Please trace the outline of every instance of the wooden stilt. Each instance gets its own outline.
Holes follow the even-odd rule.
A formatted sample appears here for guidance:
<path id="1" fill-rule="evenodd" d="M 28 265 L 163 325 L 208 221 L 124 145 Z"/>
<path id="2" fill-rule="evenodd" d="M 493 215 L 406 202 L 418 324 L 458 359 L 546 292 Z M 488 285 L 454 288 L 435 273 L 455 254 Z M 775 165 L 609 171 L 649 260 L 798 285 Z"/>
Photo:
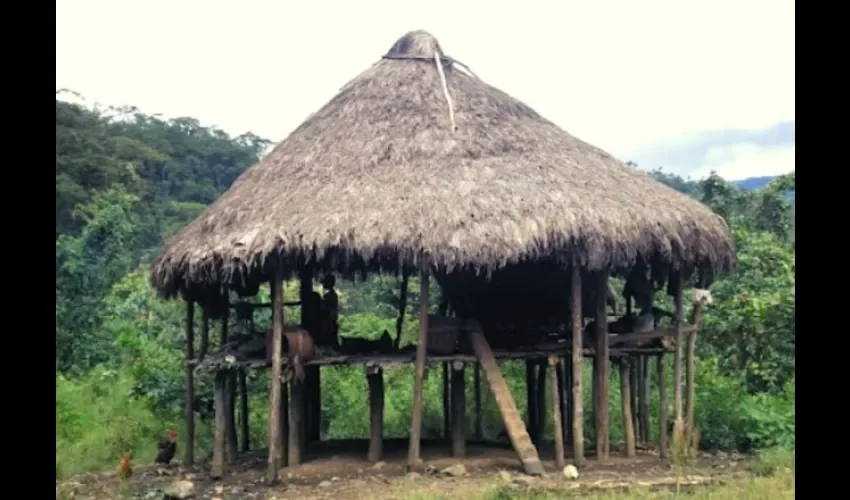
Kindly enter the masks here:
<path id="1" fill-rule="evenodd" d="M 525 473 L 531 475 L 541 475 L 545 473 L 536 449 L 532 443 L 518 411 L 513 396 L 500 371 L 495 358 L 480 328 L 476 325 L 469 332 L 472 347 L 481 366 L 495 401 L 498 407 L 509 438 L 523 465 Z"/>
<path id="2" fill-rule="evenodd" d="M 451 408 L 452 416 L 451 420 L 452 436 L 452 456 L 461 458 L 466 456 L 466 402 L 465 379 L 464 363 L 461 361 L 454 361 L 452 365 L 451 396 Z"/>
<path id="3" fill-rule="evenodd" d="M 609 356 L 609 343 L 607 317 L 607 296 L 605 292 L 608 288 L 608 270 L 595 273 L 596 299 L 595 316 L 597 345 L 596 356 L 598 372 L 597 395 L 597 413 L 595 411 L 597 460 L 606 460 L 609 455 L 609 410 L 608 404 Z"/>
<path id="4" fill-rule="evenodd" d="M 639 399 L 639 395 L 636 388 L 639 386 L 640 375 L 639 377 L 640 365 L 639 361 L 640 355 L 628 355 L 630 367 L 629 373 L 630 381 L 630 405 L 632 409 L 632 416 L 631 414 L 633 428 L 635 431 L 636 438 L 640 436 L 640 419 L 638 414 L 640 410 Z"/>
<path id="5" fill-rule="evenodd" d="M 562 413 L 565 421 L 564 426 L 565 446 L 573 447 L 573 414 L 572 399 L 571 395 L 572 391 L 572 359 L 571 355 L 568 351 L 563 359 L 562 380 L 564 396 L 564 403 Z"/>
<path id="6" fill-rule="evenodd" d="M 534 360 L 525 360 L 526 378 L 526 397 L 527 405 L 526 424 L 528 431 L 533 443 L 537 446 L 537 436 L 536 425 L 538 421 L 537 414 L 537 407 L 536 388 L 537 384 L 536 369 L 536 364 Z"/>
<path id="7" fill-rule="evenodd" d="M 669 448 L 668 443 L 667 418 L 667 407 L 666 380 L 664 355 L 660 354 L 657 358 L 657 371 L 659 398 L 659 448 L 660 458 L 665 459 L 668 457 Z"/>
<path id="8" fill-rule="evenodd" d="M 290 413 L 289 409 L 290 399 L 288 382 L 282 380 L 281 387 L 280 412 L 279 417 L 280 431 L 278 435 L 278 457 L 280 467 L 286 467 L 290 465 L 290 455 L 289 451 L 290 433 Z"/>
<path id="9" fill-rule="evenodd" d="M 686 436 L 686 442 L 690 445 L 693 438 L 695 419 L 695 348 L 702 307 L 706 304 L 702 300 L 698 300 L 694 303 L 691 315 L 690 322 L 694 330 L 689 334 L 688 339 L 686 355 L 686 401 L 685 408 Z"/>
<path id="10" fill-rule="evenodd" d="M 225 421 L 226 443 L 226 459 L 229 464 L 235 463 L 237 459 L 238 444 L 235 420 L 236 390 L 236 370 L 229 370 L 226 372 L 225 385 Z M 219 349 L 223 349 L 228 339 L 229 306 L 224 311 L 221 327 L 220 336 Z"/>
<path id="11" fill-rule="evenodd" d="M 475 363 L 474 368 L 473 382 L 474 384 L 474 395 L 475 429 L 474 431 L 476 440 L 483 440 L 482 409 L 482 402 L 480 382 L 480 364 Z"/>
<path id="12" fill-rule="evenodd" d="M 217 479 L 223 477 L 225 460 L 226 436 L 226 384 L 227 374 L 223 371 L 217 371 L 214 376 L 213 393 L 214 391 L 214 405 L 215 415 L 214 434 L 213 455 L 210 473 L 211 477 Z"/>
<path id="13" fill-rule="evenodd" d="M 368 453 L 368 460 L 374 462 L 380 461 L 382 457 L 383 431 L 384 405 L 384 387 L 383 372 L 380 366 L 370 366 L 366 368 L 369 391 L 370 423 L 370 441 Z"/>
<path id="14" fill-rule="evenodd" d="M 565 458 L 562 415 L 561 408 L 562 392 L 559 388 L 560 386 L 556 367 L 559 366 L 559 358 L 551 354 L 548 359 L 548 375 L 553 411 L 552 415 L 553 423 L 553 432 L 555 444 L 555 458 L 556 464 L 559 469 L 563 469 L 565 465 Z"/>
<path id="15" fill-rule="evenodd" d="M 186 426 L 186 442 L 183 463 L 184 468 L 194 466 L 195 429 L 194 408 L 195 391 L 194 382 L 194 365 L 191 363 L 195 360 L 194 351 L 194 301 L 187 301 L 186 308 L 186 324 L 185 328 L 186 344 L 185 368 L 186 390 L 186 408 L 185 412 Z"/>
<path id="16" fill-rule="evenodd" d="M 634 457 L 636 454 L 635 432 L 633 424 L 631 401 L 631 389 L 630 385 L 631 379 L 630 375 L 631 367 L 629 362 L 629 358 L 624 356 L 620 361 L 620 372 L 622 413 L 626 455 L 628 457 Z"/>
<path id="17" fill-rule="evenodd" d="M 420 304 L 419 319 L 420 323 L 418 343 L 416 349 L 416 359 L 410 436 L 408 462 L 408 469 L 416 468 L 420 462 L 421 431 L 423 415 L 423 404 L 424 376 L 427 352 L 429 284 L 430 272 L 428 263 L 425 259 L 421 264 L 420 271 Z"/>
<path id="18" fill-rule="evenodd" d="M 402 281 L 400 287 L 400 295 L 398 316 L 396 320 L 396 330 L 395 349 L 399 349 L 405 314 L 407 307 L 408 286 L 409 282 L 409 274 L 403 270 Z M 444 311 L 442 315 L 446 315 Z"/>
<path id="19" fill-rule="evenodd" d="M 540 447 L 544 440 L 547 419 L 546 402 L 547 362 L 545 358 L 537 360 L 536 365 L 536 394 L 535 398 L 536 414 L 536 421 L 534 427 L 535 434 L 531 437 L 536 446 Z"/>
<path id="20" fill-rule="evenodd" d="M 684 336 L 683 333 L 683 273 L 681 269 L 673 271 L 670 279 L 675 281 L 673 283 L 673 288 L 675 292 L 675 319 L 676 341 L 676 348 L 674 356 L 674 406 L 675 424 L 680 427 L 683 423 L 682 382 L 682 360 Z"/>
<path id="21" fill-rule="evenodd" d="M 306 427 L 306 438 L 308 442 L 315 442 L 320 440 L 321 422 L 321 393 L 320 366 L 309 366 L 305 367 L 306 375 L 305 385 L 306 393 L 306 403 L 305 407 L 306 413 L 306 417 L 305 421 Z"/>
<path id="22" fill-rule="evenodd" d="M 303 460 L 305 437 L 305 381 L 294 378 L 290 381 L 289 387 L 290 391 L 289 442 L 289 465 L 292 466 L 300 465 Z"/>
<path id="23" fill-rule="evenodd" d="M 198 357 L 199 360 L 204 359 L 208 353 L 209 347 L 209 317 L 208 312 L 205 306 L 201 305 L 201 319 L 200 342 Z"/>
<path id="24" fill-rule="evenodd" d="M 447 362 L 442 363 L 442 392 L 443 414 L 443 438 L 447 441 L 451 441 L 451 399 L 450 395 L 451 377 L 451 372 L 448 361 Z"/>
<path id="25" fill-rule="evenodd" d="M 558 359 L 558 362 L 555 367 L 557 384 L 556 388 L 557 392 L 557 400 L 560 416 L 560 420 L 556 425 L 560 426 L 561 432 L 562 440 L 568 440 L 569 438 L 566 415 L 570 412 L 568 412 L 567 400 L 565 390 L 566 385 L 565 380 L 564 360 Z"/>
<path id="26" fill-rule="evenodd" d="M 240 400 L 239 404 L 240 424 L 241 431 L 240 446 L 241 451 L 246 452 L 250 450 L 250 426 L 248 404 L 248 399 L 247 374 L 244 368 L 239 368 L 238 373 L 239 396 Z"/>
<path id="27" fill-rule="evenodd" d="M 584 452 L 582 376 L 583 349 L 582 340 L 583 329 L 581 272 L 577 259 L 573 258 L 571 273 L 571 282 L 570 305 L 571 312 L 572 346 L 571 352 L 572 360 L 571 366 L 572 370 L 571 384 L 572 392 L 572 438 L 574 463 L 576 467 L 582 467 L 585 461 Z"/>
<path id="28" fill-rule="evenodd" d="M 281 439 L 280 430 L 280 421 L 282 361 L 282 342 L 284 322 L 285 322 L 282 295 L 283 269 L 279 262 L 274 277 L 271 283 L 271 289 L 273 313 L 272 368 L 272 374 L 270 388 L 269 404 L 270 408 L 269 412 L 268 453 L 266 477 L 266 484 L 270 485 L 278 483 L 278 470 L 280 466 L 278 445 Z"/>
<path id="29" fill-rule="evenodd" d="M 639 388 L 640 422 L 640 427 L 641 431 L 640 440 L 643 444 L 651 442 L 651 434 L 649 412 L 649 387 L 650 383 L 649 362 L 649 357 L 645 355 L 640 355 L 640 384 Z"/>

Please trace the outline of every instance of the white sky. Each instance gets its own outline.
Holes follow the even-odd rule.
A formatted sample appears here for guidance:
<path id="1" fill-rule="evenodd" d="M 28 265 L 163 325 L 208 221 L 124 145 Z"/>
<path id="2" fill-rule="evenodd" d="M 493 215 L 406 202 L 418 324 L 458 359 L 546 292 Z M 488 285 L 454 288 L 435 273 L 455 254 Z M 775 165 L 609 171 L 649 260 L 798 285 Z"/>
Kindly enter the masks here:
<path id="1" fill-rule="evenodd" d="M 89 101 L 113 105 L 130 104 L 169 117 L 190 116 L 234 134 L 249 131 L 278 142 L 310 114 L 330 99 L 343 85 L 381 57 L 399 36 L 412 29 L 426 29 L 437 37 L 446 53 L 469 65 L 480 78 L 522 100 L 571 133 L 626 160 L 635 152 L 651 150 L 657 166 L 664 164 L 664 148 L 711 131 L 731 129 L 758 131 L 795 118 L 795 13 L 793 0 L 718 0 L 711 2 L 652 0 L 530 0 L 497 2 L 478 0 L 432 0 L 416 4 L 385 0 L 146 0 L 57 0 L 56 85 L 82 93 Z M 731 144 L 677 169 L 682 173 L 698 176 L 713 168 L 731 180 L 794 170 L 794 143 L 780 147 L 762 148 L 755 144 Z"/>

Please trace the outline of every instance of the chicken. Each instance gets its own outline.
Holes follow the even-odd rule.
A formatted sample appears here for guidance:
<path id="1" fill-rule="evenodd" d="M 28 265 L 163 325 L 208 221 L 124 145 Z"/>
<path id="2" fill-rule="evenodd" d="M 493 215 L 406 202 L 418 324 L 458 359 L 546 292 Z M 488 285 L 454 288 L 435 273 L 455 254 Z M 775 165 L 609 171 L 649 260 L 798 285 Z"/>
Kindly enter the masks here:
<path id="1" fill-rule="evenodd" d="M 119 478 L 123 481 L 128 480 L 132 475 L 131 456 L 129 452 L 125 452 L 119 464 L 117 472 Z"/>
<path id="2" fill-rule="evenodd" d="M 176 452 L 177 433 L 173 430 L 169 430 L 166 438 L 160 440 L 158 447 L 159 451 L 154 461 L 157 463 L 168 465 L 173 458 Z"/>

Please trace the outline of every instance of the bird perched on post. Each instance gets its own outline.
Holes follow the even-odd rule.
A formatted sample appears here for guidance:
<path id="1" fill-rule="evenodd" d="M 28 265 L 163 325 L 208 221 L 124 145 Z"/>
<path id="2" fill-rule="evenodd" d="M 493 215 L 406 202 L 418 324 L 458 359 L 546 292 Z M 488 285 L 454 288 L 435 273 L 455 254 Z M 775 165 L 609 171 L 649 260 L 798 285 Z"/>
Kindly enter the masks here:
<path id="1" fill-rule="evenodd" d="M 157 463 L 168 465 L 173 458 L 176 452 L 177 433 L 173 430 L 169 430 L 167 436 L 159 441 L 158 449 L 159 449 L 158 453 L 154 461 Z"/>
<path id="2" fill-rule="evenodd" d="M 131 454 L 127 452 L 123 454 L 123 455 L 118 467 L 117 473 L 119 478 L 123 481 L 128 480 L 132 475 Z"/>

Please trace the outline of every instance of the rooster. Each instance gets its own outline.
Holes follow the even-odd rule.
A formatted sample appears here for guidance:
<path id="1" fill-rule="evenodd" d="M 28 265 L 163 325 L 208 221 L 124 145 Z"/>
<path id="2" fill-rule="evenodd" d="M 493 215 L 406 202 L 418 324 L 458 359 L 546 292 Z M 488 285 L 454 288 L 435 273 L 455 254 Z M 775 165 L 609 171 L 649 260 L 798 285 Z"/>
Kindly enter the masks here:
<path id="1" fill-rule="evenodd" d="M 166 438 L 160 440 L 158 447 L 159 450 L 154 462 L 167 465 L 173 458 L 176 452 L 177 433 L 173 430 L 169 430 Z"/>
<path id="2" fill-rule="evenodd" d="M 128 480 L 132 475 L 131 456 L 129 452 L 125 452 L 119 464 L 117 472 L 118 477 L 123 481 Z"/>

